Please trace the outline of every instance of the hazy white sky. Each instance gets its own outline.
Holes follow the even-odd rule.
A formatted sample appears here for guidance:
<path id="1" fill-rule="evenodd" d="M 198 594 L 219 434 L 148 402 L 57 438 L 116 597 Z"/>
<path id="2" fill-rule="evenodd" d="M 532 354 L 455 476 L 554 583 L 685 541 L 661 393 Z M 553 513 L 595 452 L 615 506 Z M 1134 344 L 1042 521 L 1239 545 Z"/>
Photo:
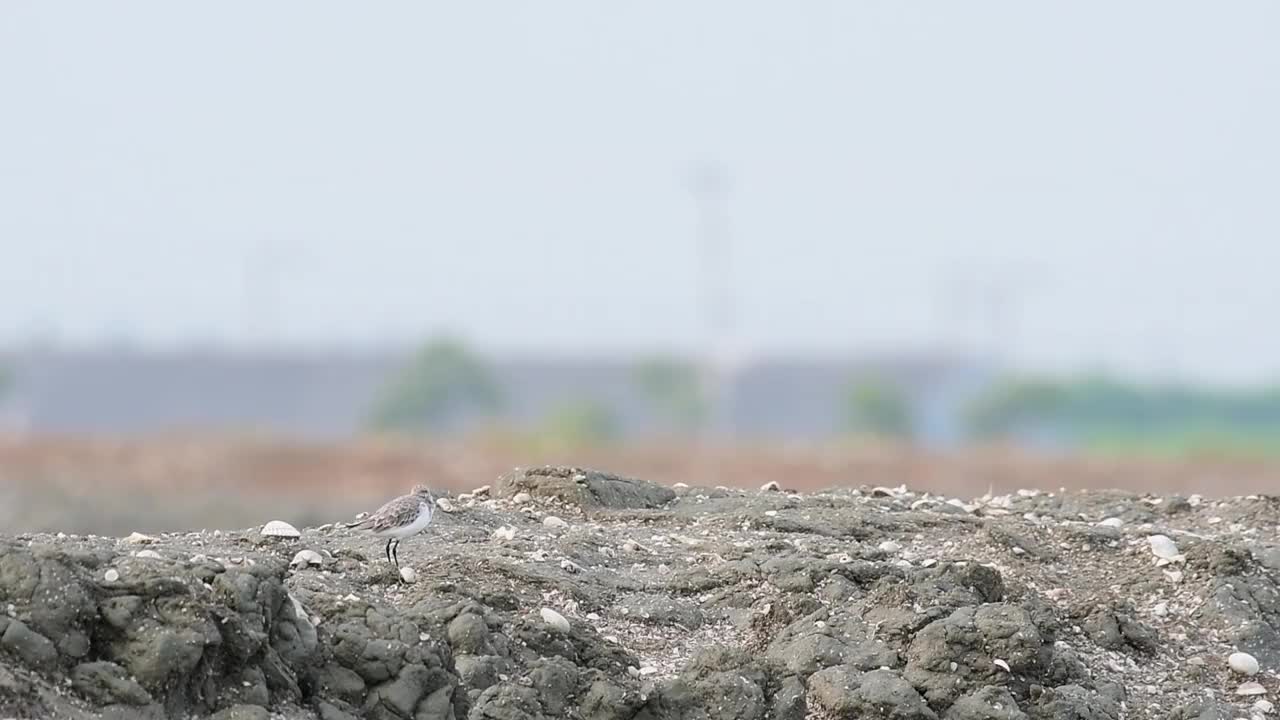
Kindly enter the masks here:
<path id="1" fill-rule="evenodd" d="M 1125 2 L 703 2 L 273 3 L 8 2 L 0 12 L 0 343 L 22 343 L 38 332 L 81 344 L 128 338 L 152 346 L 269 339 L 284 344 L 396 344 L 452 328 L 491 348 L 610 351 L 697 343 L 695 207 L 687 178 L 698 161 L 715 158 L 727 168 L 740 339 L 751 350 L 845 352 L 985 342 L 985 327 L 965 288 L 1001 278 L 1017 290 L 1001 348 L 1020 366 L 1106 369 L 1246 381 L 1280 376 L 1280 2 Z M 263 302 L 275 255 L 278 301 Z"/>

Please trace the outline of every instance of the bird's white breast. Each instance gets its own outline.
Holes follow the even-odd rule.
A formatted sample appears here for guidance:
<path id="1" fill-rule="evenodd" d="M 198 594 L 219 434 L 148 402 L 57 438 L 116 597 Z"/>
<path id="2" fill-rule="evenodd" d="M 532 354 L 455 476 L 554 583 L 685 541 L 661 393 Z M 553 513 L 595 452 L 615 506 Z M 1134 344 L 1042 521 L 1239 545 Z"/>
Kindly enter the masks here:
<path id="1" fill-rule="evenodd" d="M 420 532 L 430 524 L 432 517 L 432 511 L 431 506 L 424 502 L 419 504 L 419 513 L 417 518 L 409 525 L 388 530 L 385 534 L 397 538 L 405 538 L 416 534 Z"/>

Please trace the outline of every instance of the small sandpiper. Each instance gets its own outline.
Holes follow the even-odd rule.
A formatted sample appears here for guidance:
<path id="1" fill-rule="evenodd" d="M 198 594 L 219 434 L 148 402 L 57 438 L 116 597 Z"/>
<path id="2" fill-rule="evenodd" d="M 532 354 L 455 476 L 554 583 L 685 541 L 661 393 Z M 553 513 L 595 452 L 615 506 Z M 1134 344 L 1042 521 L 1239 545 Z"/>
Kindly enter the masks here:
<path id="1" fill-rule="evenodd" d="M 388 538 L 385 550 L 388 563 L 394 563 L 399 572 L 398 549 L 401 540 L 417 534 L 424 530 L 431 522 L 435 507 L 435 501 L 429 489 L 424 485 L 416 485 L 410 493 L 393 499 L 368 516 L 356 522 L 345 524 L 349 528 L 363 528 L 379 536 Z"/>

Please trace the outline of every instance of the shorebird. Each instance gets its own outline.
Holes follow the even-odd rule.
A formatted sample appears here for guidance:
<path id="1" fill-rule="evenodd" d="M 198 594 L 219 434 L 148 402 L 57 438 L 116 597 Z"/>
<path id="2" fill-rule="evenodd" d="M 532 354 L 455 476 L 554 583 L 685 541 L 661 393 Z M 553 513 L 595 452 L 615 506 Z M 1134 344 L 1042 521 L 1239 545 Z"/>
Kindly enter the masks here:
<path id="1" fill-rule="evenodd" d="M 385 550 L 387 560 L 399 570 L 398 549 L 401 540 L 417 534 L 424 530 L 431 522 L 435 507 L 435 501 L 429 489 L 424 485 L 416 485 L 410 493 L 396 498 L 386 503 L 373 513 L 356 522 L 346 524 L 346 528 L 363 528 L 378 536 L 388 538 Z"/>

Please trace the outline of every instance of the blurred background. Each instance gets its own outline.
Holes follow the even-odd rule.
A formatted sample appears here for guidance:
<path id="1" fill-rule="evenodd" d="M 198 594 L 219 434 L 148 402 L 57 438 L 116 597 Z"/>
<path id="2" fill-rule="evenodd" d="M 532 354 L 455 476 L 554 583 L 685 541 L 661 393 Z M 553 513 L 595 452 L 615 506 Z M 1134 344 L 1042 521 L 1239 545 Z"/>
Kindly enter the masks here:
<path id="1" fill-rule="evenodd" d="M 422 481 L 466 491 L 517 465 L 569 462 L 670 482 L 753 487 L 773 479 L 790 488 L 899 483 L 964 497 L 1025 487 L 1115 487 L 1160 492 L 1227 494 L 1271 491 L 1280 479 L 1280 134 L 1280 5 L 1270 2 L 872 3 L 717 0 L 616 5 L 564 2 L 467 4 L 283 2 L 252 6 L 4 2 L 0 16 L 0 530 L 91 532 L 249 526 L 275 516 L 300 524 L 344 518 Z"/>

